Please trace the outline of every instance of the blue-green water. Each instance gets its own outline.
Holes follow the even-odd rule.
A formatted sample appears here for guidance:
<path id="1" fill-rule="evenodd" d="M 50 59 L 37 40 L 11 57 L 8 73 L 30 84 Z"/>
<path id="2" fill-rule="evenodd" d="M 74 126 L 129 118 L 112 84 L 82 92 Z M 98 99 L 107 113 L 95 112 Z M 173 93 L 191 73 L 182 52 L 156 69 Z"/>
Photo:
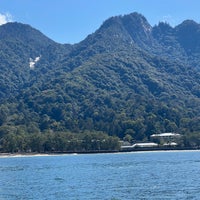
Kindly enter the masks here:
<path id="1" fill-rule="evenodd" d="M 113 154 L 68 155 L 31 157 L 20 157 L 0 158 L 0 200 L 55 200 L 80 200 L 84 199 L 89 200 L 108 200 L 157 199 L 200 199 L 200 151 L 189 151 L 187 152 L 145 152 Z"/>

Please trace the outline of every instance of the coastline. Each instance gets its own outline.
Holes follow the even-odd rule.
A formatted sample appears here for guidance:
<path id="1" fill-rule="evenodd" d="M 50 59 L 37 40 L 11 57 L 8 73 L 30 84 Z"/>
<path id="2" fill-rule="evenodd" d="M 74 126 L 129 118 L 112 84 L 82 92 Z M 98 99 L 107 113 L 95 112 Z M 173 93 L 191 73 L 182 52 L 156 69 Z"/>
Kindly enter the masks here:
<path id="1" fill-rule="evenodd" d="M 54 154 L 40 153 L 0 153 L 0 158 L 5 158 L 20 157 L 32 157 L 36 156 L 38 157 L 45 156 L 49 156 Z"/>
<path id="2" fill-rule="evenodd" d="M 117 150 L 110 151 L 112 150 L 106 151 L 91 151 L 77 152 L 79 151 L 71 152 L 49 152 L 39 153 L 35 152 L 31 153 L 22 152 L 12 153 L 0 153 L 0 158 L 4 158 L 23 157 L 40 157 L 53 156 L 68 155 L 72 155 L 91 154 L 107 154 L 112 153 L 110 154 L 117 153 L 130 153 L 149 152 L 173 152 L 196 151 L 200 151 L 200 149 L 198 148 L 136 148 L 134 149 L 128 149 L 116 151 Z"/>

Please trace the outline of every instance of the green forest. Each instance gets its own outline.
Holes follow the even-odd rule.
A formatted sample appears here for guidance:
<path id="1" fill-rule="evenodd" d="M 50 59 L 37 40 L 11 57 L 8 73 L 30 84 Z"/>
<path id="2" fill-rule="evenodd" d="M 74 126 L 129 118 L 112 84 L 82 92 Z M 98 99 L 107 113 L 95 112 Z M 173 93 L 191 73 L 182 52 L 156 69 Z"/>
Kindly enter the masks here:
<path id="1" fill-rule="evenodd" d="M 107 151 L 120 149 L 119 141 L 129 139 L 132 143 L 150 141 L 150 135 L 157 133 L 171 132 L 180 133 L 183 137 L 180 146 L 198 148 L 200 144 L 200 36 L 200 25 L 194 21 L 188 20 L 173 28 L 168 23 L 160 23 L 152 28 L 145 17 L 137 13 L 133 13 L 129 15 L 112 17 L 105 21 L 99 29 L 79 43 L 73 45 L 67 44 L 59 44 L 48 38 L 39 31 L 27 25 L 19 23 L 10 23 L 0 26 L 0 152 L 62 152 Z"/>
<path id="2" fill-rule="evenodd" d="M 105 134 L 101 132 L 86 132 L 77 134 L 73 134 L 69 132 L 47 132 L 43 133 L 39 133 L 25 134 L 20 133 L 16 134 L 9 133 L 1 139 L 1 147 L 0 152 L 8 152 L 12 153 L 23 152 L 29 153 L 33 152 L 44 153 L 57 153 L 90 152 L 112 152 L 120 150 L 120 145 L 118 137 L 112 137 Z"/>

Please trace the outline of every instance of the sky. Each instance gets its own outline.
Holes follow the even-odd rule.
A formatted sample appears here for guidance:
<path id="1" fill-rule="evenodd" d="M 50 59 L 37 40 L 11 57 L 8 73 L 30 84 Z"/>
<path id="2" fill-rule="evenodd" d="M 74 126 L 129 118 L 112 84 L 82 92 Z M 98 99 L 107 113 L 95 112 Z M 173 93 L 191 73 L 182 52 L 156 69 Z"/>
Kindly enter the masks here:
<path id="1" fill-rule="evenodd" d="M 39 30 L 48 37 L 55 41 L 63 44 L 68 43 L 72 44 L 80 42 L 90 34 L 96 31 L 101 26 L 104 21 L 110 17 L 115 16 L 129 14 L 133 12 L 137 12 L 145 16 L 149 23 L 153 26 L 162 21 L 168 22 L 171 26 L 175 26 L 187 19 L 192 19 L 199 23 L 200 23 L 200 0 L 0 0 L 0 25 L 10 22 L 19 22 L 30 25 Z"/>

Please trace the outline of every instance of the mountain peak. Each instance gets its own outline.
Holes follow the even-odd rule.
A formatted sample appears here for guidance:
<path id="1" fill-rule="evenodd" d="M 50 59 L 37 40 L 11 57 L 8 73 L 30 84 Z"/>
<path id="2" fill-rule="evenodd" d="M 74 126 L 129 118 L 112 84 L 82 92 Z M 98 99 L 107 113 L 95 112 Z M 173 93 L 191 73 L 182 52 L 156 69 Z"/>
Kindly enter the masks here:
<path id="1" fill-rule="evenodd" d="M 125 27 L 132 37 L 134 39 L 136 35 L 135 34 L 135 33 L 142 37 L 142 36 L 144 37 L 143 39 L 145 39 L 145 37 L 149 38 L 149 34 L 151 33 L 152 28 L 151 26 L 143 15 L 139 14 L 135 12 L 128 15 L 125 15 L 122 19 L 124 27 Z M 143 38 L 139 38 L 141 39 Z"/>
<path id="2" fill-rule="evenodd" d="M 150 32 L 152 28 L 150 24 L 148 22 L 146 18 L 142 15 L 136 12 L 133 12 L 133 13 L 126 15 L 121 15 L 113 17 L 110 18 L 105 21 L 102 26 L 106 28 L 112 25 L 117 23 L 122 25 L 126 27 L 128 26 L 133 27 L 133 26 L 137 26 L 137 28 L 141 27 L 146 31 Z M 136 29 L 135 31 L 137 31 Z"/>
<path id="3" fill-rule="evenodd" d="M 196 21 L 188 19 L 186 20 L 185 20 L 179 25 L 177 26 L 199 26 L 199 25 Z"/>
<path id="4" fill-rule="evenodd" d="M 106 35 L 106 38 L 109 38 L 108 42 L 110 41 L 113 45 L 113 39 L 116 45 L 117 40 L 119 42 L 117 43 L 125 42 L 127 46 L 128 44 L 131 45 L 138 46 L 141 48 L 146 48 L 146 43 L 151 44 L 152 40 L 151 34 L 152 28 L 144 16 L 136 12 L 126 15 L 121 15 L 109 18 L 103 23 L 99 30 L 96 31 L 96 33 L 100 33 Z"/>
<path id="5" fill-rule="evenodd" d="M 126 15 L 123 16 L 124 21 L 127 22 L 130 20 L 132 23 L 137 23 L 143 27 L 144 29 L 148 29 L 148 31 L 150 31 L 152 27 L 150 25 L 147 20 L 143 15 L 136 12 L 133 12 L 133 13 Z"/>
<path id="6" fill-rule="evenodd" d="M 194 53 L 195 52 L 199 52 L 200 48 L 200 24 L 192 20 L 185 20 L 179 25 L 175 27 L 175 29 L 177 36 L 178 40 L 181 44 L 182 46 L 188 54 Z"/>
<path id="7" fill-rule="evenodd" d="M 10 22 L 0 26 L 0 40 L 6 39 L 9 38 L 15 38 L 19 40 L 20 41 L 25 41 L 25 40 L 30 43 L 38 43 L 39 46 L 43 46 L 49 44 L 56 43 L 50 39 L 38 30 L 34 28 L 33 28 L 29 25 L 16 22 Z"/>
<path id="8" fill-rule="evenodd" d="M 17 22 L 10 22 L 5 24 L 4 24 L 0 26 L 0 34 L 1 38 L 4 37 L 9 37 L 16 36 L 20 37 L 23 32 L 23 38 L 24 36 L 25 35 L 29 35 L 32 30 L 36 30 L 29 25 L 25 24 L 24 24 Z"/>
<path id="9" fill-rule="evenodd" d="M 186 20 L 184 21 L 180 24 L 177 26 L 175 28 L 177 32 L 195 32 L 200 29 L 200 24 L 199 24 L 193 20 Z"/>

